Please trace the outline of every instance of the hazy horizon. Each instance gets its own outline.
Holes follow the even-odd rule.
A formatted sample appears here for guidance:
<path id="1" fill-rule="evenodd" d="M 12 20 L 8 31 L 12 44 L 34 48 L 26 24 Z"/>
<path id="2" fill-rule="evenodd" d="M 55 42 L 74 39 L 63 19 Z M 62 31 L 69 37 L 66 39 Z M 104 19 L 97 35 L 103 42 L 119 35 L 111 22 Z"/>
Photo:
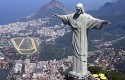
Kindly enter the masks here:
<path id="1" fill-rule="evenodd" d="M 1 18 L 0 23 L 0 25 L 10 23 L 8 22 L 14 21 L 20 18 L 28 16 L 35 12 L 42 6 L 48 3 L 49 2 L 51 1 L 49 0 L 44 0 L 46 1 L 40 0 L 12 0 L 14 1 L 10 0 L 0 0 L 0 20 Z M 90 1 L 92 0 L 76 0 L 78 1 L 70 0 L 71 1 L 67 0 L 57 0 L 60 2 L 70 10 L 74 11 L 75 10 L 74 8 L 76 4 L 80 2 L 84 4 L 85 10 L 89 10 L 96 9 L 104 5 L 104 3 L 108 2 L 109 1 L 113 1 L 111 0 L 104 0 L 106 1 L 102 0 L 97 0 L 99 1 L 95 0 Z"/>

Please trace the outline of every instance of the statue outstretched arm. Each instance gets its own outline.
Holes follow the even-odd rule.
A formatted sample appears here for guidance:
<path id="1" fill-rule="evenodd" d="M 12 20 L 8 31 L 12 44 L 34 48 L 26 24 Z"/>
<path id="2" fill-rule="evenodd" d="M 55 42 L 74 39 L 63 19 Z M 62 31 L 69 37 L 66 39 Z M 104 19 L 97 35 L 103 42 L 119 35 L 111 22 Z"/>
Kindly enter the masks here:
<path id="1" fill-rule="evenodd" d="M 54 14 L 53 16 L 59 18 L 59 15 L 58 14 Z"/>
<path id="2" fill-rule="evenodd" d="M 102 20 L 95 18 L 90 15 L 88 15 L 87 22 L 87 28 L 90 29 L 100 29 L 105 25 L 110 24 L 112 23 L 106 20 Z"/>
<path id="3" fill-rule="evenodd" d="M 67 18 L 67 15 L 61 15 L 55 14 L 52 16 L 59 18 L 64 19 L 62 18 Z"/>
<path id="4" fill-rule="evenodd" d="M 106 25 L 109 24 L 111 24 L 111 22 L 106 20 L 103 20 L 102 23 Z"/>
<path id="5" fill-rule="evenodd" d="M 53 16 L 61 19 L 63 23 L 63 24 L 67 25 L 71 24 L 69 22 L 68 15 L 62 15 L 54 14 Z"/>

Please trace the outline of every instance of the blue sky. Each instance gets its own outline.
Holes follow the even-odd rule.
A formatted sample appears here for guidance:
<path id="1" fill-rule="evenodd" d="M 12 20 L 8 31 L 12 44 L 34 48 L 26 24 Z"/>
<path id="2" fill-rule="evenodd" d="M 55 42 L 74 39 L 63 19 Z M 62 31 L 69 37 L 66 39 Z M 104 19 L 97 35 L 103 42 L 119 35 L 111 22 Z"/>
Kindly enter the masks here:
<path id="1" fill-rule="evenodd" d="M 0 0 L 0 24 L 4 22 L 10 22 L 11 20 L 15 20 L 19 18 L 27 16 L 37 11 L 40 7 L 49 2 L 51 1 L 49 0 Z M 65 6 L 69 9 L 73 11 L 75 7 L 76 4 L 80 2 L 84 4 L 85 10 L 97 9 L 98 8 L 102 6 L 102 4 L 103 6 L 105 2 L 109 2 L 113 0 L 57 0 L 60 2 L 64 4 L 64 6 Z"/>
<path id="2" fill-rule="evenodd" d="M 110 2 L 113 0 L 58 0 L 63 3 L 65 3 L 63 4 L 69 8 L 72 8 L 74 6 L 71 7 L 69 4 L 75 5 L 80 2 L 84 4 L 85 10 L 97 9 L 98 8 L 102 6 L 103 5 L 105 4 L 103 3 Z"/>
<path id="3" fill-rule="evenodd" d="M 12 8 L 19 7 L 19 8 L 23 7 L 21 8 L 27 8 L 25 9 L 29 8 L 30 10 L 30 7 L 34 9 L 37 9 L 43 5 L 49 2 L 51 0 L 0 0 L 0 6 L 1 4 L 0 8 L 1 10 L 3 6 L 4 7 L 8 6 L 9 8 L 7 9 Z M 91 9 L 95 9 L 103 5 L 105 2 L 111 1 L 113 0 L 57 0 L 61 2 L 65 5 L 65 6 L 71 9 L 72 9 L 74 5 L 75 5 L 79 2 L 82 2 L 83 3 L 85 8 L 87 9 L 85 10 Z"/>

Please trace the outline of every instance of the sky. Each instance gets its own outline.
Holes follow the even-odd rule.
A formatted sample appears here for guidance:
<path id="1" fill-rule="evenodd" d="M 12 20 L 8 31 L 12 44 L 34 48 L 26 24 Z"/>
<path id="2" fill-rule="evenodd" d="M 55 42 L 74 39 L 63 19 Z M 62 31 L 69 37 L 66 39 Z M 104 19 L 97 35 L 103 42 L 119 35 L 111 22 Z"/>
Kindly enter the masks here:
<path id="1" fill-rule="evenodd" d="M 0 25 L 3 23 L 10 22 L 12 19 L 12 21 L 22 17 L 25 17 L 30 15 L 35 12 L 42 6 L 51 1 L 49 0 L 0 0 Z M 60 2 L 70 10 L 73 10 L 71 11 L 75 10 L 75 5 L 80 2 L 83 3 L 86 11 L 89 10 L 96 9 L 102 6 L 103 4 L 104 6 L 104 3 L 112 1 L 113 0 L 57 0 Z"/>
<path id="2" fill-rule="evenodd" d="M 31 9 L 32 7 L 34 11 L 35 10 L 42 6 L 43 5 L 49 2 L 51 0 L 0 0 L 0 6 L 1 4 L 0 8 L 1 10 L 3 6 L 4 7 L 8 6 L 9 8 L 7 9 L 17 7 L 22 8 L 26 8 L 26 9 L 31 7 Z M 86 10 L 94 9 L 98 9 L 97 8 L 102 6 L 105 2 L 109 2 L 113 0 L 57 0 L 59 1 L 65 5 L 67 7 L 71 9 L 73 8 L 73 6 L 80 2 L 82 2 L 86 8 Z"/>
<path id="3" fill-rule="evenodd" d="M 78 2 L 79 4 L 79 2 L 84 4 L 85 10 L 89 10 L 96 9 L 102 6 L 103 4 L 104 6 L 104 3 L 113 1 L 111 0 L 58 0 L 61 2 L 66 6 L 67 6 L 67 7 L 72 9 L 74 5 L 75 6 Z M 72 6 L 70 5 L 68 4 L 72 4 Z"/>

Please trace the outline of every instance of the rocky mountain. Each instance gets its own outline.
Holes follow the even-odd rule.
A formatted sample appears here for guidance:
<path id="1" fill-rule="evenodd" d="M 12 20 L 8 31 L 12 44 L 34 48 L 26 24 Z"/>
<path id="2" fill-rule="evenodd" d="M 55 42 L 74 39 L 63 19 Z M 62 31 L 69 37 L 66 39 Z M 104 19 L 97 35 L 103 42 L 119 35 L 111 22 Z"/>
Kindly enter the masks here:
<path id="1" fill-rule="evenodd" d="M 32 17 L 33 18 L 41 18 L 48 17 L 52 17 L 53 14 L 58 14 L 56 13 L 61 14 L 65 14 L 70 13 L 68 11 L 64 6 L 64 5 L 56 0 L 51 0 L 49 3 L 41 7 Z"/>
<path id="2" fill-rule="evenodd" d="M 33 19 L 46 18 L 50 18 L 50 23 L 47 23 L 45 24 L 47 27 L 57 25 L 55 24 L 60 24 L 60 21 L 53 17 L 54 14 L 67 14 L 71 12 L 66 8 L 65 7 L 63 4 L 56 0 L 51 0 L 51 1 L 40 8 L 39 9 L 39 10 L 35 12 L 37 13 L 35 13 L 31 16 L 26 19 L 29 20 Z"/>
<path id="3" fill-rule="evenodd" d="M 50 0 L 50 2 L 42 6 L 37 10 L 39 11 L 37 11 L 31 15 L 26 17 L 27 18 L 22 18 L 18 20 L 20 21 L 24 21 L 22 22 L 26 21 L 24 22 L 31 20 L 42 19 L 46 19 L 46 18 L 50 21 L 46 23 L 45 22 L 44 27 L 48 27 L 56 25 L 60 25 L 62 23 L 56 18 L 52 16 L 55 14 L 67 14 L 72 12 L 66 8 L 63 4 L 56 0 Z"/>

